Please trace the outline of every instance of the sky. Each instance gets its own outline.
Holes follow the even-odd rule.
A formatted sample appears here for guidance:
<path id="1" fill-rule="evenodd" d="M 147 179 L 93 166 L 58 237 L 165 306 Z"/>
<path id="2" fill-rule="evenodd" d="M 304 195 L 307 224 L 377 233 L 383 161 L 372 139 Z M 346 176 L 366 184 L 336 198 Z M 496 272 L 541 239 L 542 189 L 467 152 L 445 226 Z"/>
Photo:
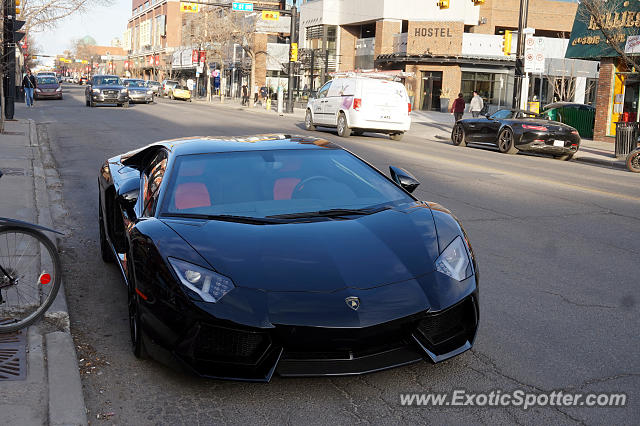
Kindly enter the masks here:
<path id="1" fill-rule="evenodd" d="M 51 55 L 62 54 L 64 50 L 71 48 L 72 40 L 89 35 L 93 37 L 99 45 L 108 46 L 113 38 L 121 38 L 126 28 L 127 21 L 131 14 L 131 0 L 114 0 L 109 7 L 96 7 L 83 14 L 74 15 L 62 20 L 54 30 L 34 34 L 34 38 L 42 55 Z M 53 64 L 53 58 L 42 57 L 42 64 L 47 65 Z"/>
<path id="2" fill-rule="evenodd" d="M 127 22 L 131 14 L 132 0 L 112 0 L 112 4 L 107 7 L 96 7 L 83 14 L 74 15 L 62 20 L 54 30 L 37 33 L 33 35 L 41 54 L 54 56 L 62 53 L 66 50 L 71 48 L 73 40 L 89 35 L 95 39 L 98 45 L 105 46 L 110 45 L 112 39 L 117 38 L 121 39 L 126 28 Z M 41 57 L 41 64 L 47 66 L 53 66 L 53 58 Z M 299 5 L 302 0 L 297 0 Z"/>

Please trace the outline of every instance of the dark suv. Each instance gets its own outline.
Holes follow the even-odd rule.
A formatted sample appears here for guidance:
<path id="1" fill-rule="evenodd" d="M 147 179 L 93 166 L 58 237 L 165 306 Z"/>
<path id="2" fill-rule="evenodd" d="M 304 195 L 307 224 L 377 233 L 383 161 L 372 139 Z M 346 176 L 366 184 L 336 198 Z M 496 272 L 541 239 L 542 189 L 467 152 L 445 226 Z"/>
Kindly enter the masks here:
<path id="1" fill-rule="evenodd" d="M 116 104 L 119 106 L 128 107 L 130 100 L 128 90 L 119 77 L 114 75 L 95 75 L 89 82 L 85 92 L 86 106 L 94 107 L 98 103 Z"/>

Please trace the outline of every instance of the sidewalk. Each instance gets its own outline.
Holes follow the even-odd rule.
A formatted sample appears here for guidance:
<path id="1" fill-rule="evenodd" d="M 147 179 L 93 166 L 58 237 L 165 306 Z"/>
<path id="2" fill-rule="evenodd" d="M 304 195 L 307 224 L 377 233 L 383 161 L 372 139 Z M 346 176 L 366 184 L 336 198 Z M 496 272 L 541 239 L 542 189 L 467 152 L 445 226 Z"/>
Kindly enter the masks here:
<path id="1" fill-rule="evenodd" d="M 10 362 L 0 357 L 0 410 L 3 424 L 22 425 L 87 425 L 86 412 L 74 344 L 69 331 L 68 310 L 63 286 L 44 319 L 17 334 L 18 350 L 11 358 L 20 367 L 13 371 L 1 368 Z M 0 216 L 23 220 L 53 228 L 51 210 L 59 200 L 51 199 L 49 187 L 57 185 L 57 176 L 49 158 L 48 147 L 39 146 L 36 125 L 31 119 L 5 122 L 5 132 L 0 134 L 0 168 L 4 174 L 0 182 Z M 7 339 L 9 335 L 0 335 L 0 349 Z M 55 237 L 49 233 L 50 238 L 55 241 Z"/>
<path id="2" fill-rule="evenodd" d="M 237 98 L 225 98 L 223 103 L 220 102 L 220 97 L 215 95 L 209 103 L 206 98 L 194 98 L 193 102 L 207 105 L 222 107 L 234 108 L 238 110 L 242 110 L 259 113 L 268 114 L 278 114 L 277 109 L 277 102 L 271 102 L 271 110 L 267 110 L 264 103 L 258 104 L 252 108 L 241 105 L 241 99 Z M 284 116 L 298 118 L 303 121 L 305 113 L 305 108 L 294 108 L 293 114 L 283 113 Z"/>

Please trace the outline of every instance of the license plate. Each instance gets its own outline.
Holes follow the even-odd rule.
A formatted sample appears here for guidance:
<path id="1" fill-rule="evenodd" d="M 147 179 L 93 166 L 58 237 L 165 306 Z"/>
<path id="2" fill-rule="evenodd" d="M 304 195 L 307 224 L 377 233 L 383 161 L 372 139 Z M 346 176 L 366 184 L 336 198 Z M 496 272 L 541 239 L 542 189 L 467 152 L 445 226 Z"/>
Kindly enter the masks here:
<path id="1" fill-rule="evenodd" d="M 554 140 L 554 146 L 560 147 L 564 147 L 565 143 L 565 141 L 561 140 Z"/>

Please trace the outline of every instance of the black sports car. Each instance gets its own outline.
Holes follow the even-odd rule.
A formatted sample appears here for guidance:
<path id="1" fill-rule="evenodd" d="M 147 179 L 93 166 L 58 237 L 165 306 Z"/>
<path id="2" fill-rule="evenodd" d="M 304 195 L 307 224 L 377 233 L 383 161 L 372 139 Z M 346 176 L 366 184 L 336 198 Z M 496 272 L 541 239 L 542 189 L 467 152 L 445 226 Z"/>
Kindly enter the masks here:
<path id="1" fill-rule="evenodd" d="M 479 319 L 477 263 L 465 233 L 453 214 L 437 204 L 420 201 L 409 194 L 420 184 L 406 171 L 391 166 L 391 180 L 358 157 L 326 140 L 282 135 L 243 138 L 193 138 L 164 141 L 106 160 L 99 173 L 99 218 L 102 259 L 117 262 L 128 288 L 131 337 L 135 355 L 141 357 L 148 353 L 161 362 L 181 366 L 201 376 L 244 380 L 269 381 L 274 373 L 284 376 L 363 374 L 426 359 L 437 363 L 470 349 L 475 338 Z"/>
<path id="2" fill-rule="evenodd" d="M 565 124 L 542 118 L 537 114 L 529 111 L 510 109 L 502 109 L 491 115 L 477 118 L 459 120 L 454 126 L 451 136 L 452 143 L 457 146 L 465 146 L 469 144 L 473 144 L 497 147 L 500 152 L 514 154 L 520 151 L 524 151 L 549 154 L 559 159 L 568 160 L 578 151 L 581 140 L 577 130 Z"/>

